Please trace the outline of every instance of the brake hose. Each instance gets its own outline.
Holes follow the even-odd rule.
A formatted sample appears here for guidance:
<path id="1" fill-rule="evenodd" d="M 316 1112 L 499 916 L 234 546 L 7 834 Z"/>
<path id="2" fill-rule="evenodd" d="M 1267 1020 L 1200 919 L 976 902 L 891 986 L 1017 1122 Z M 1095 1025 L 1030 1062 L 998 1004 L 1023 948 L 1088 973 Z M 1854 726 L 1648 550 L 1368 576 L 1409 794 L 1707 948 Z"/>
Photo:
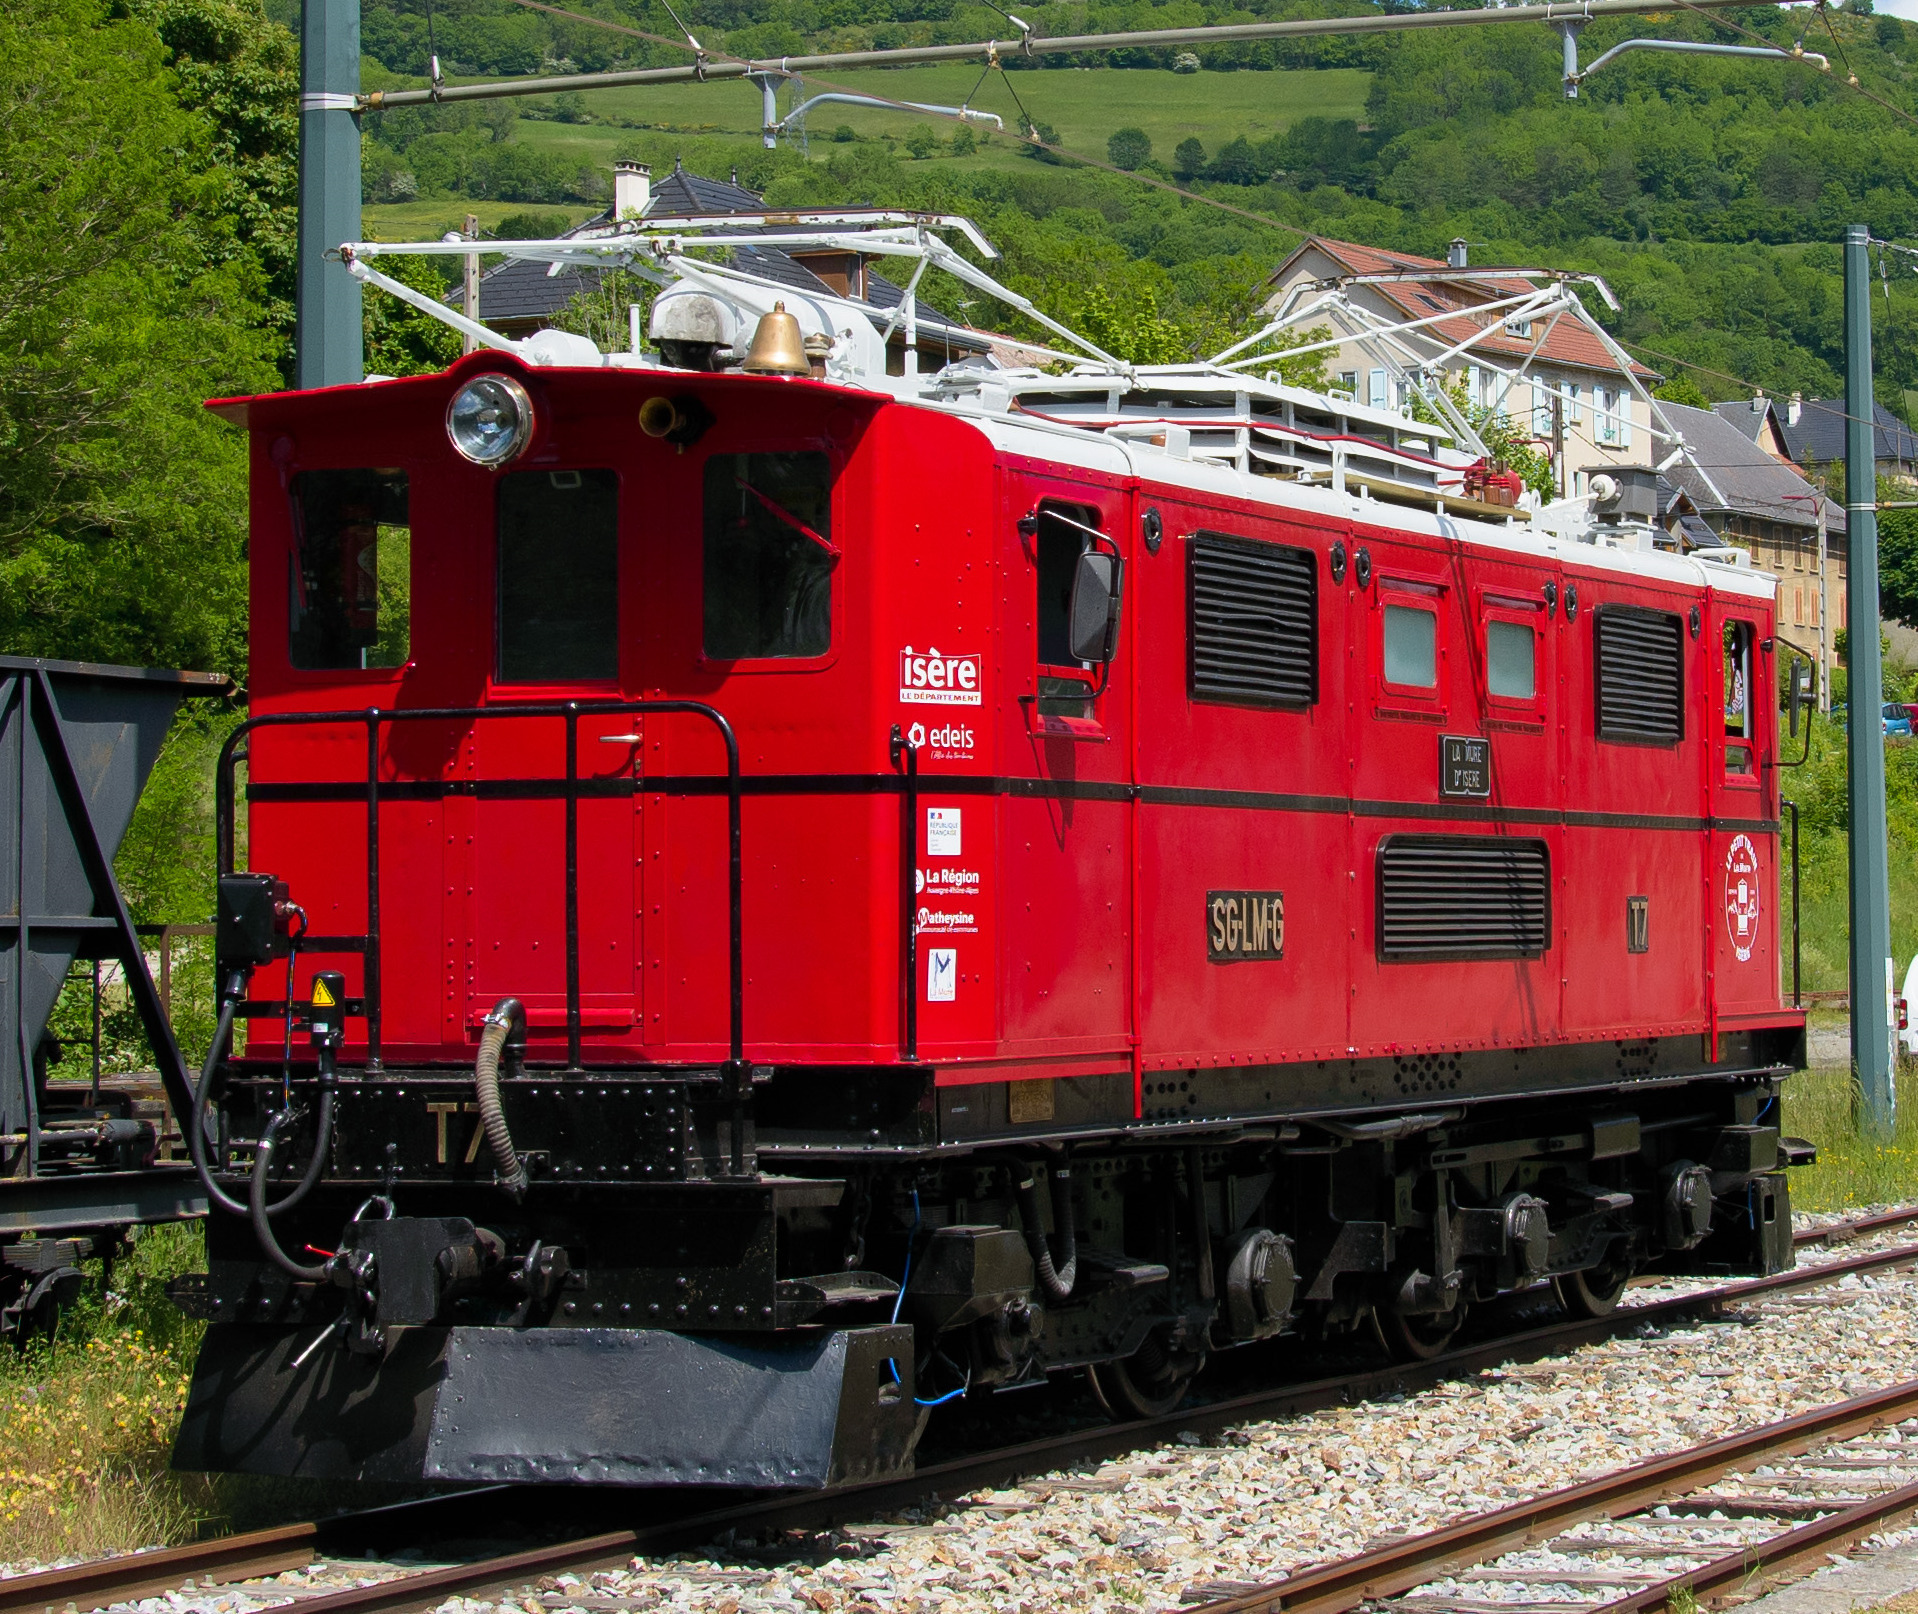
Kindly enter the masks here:
<path id="1" fill-rule="evenodd" d="M 205 1131 L 207 1112 L 220 1058 L 229 1036 L 246 983 L 244 972 L 236 972 L 228 983 L 221 1005 L 217 1026 L 195 1091 L 187 1128 L 189 1154 L 196 1173 L 212 1204 L 233 1214 L 248 1215 L 248 1206 L 225 1191 L 215 1179 L 208 1161 Z"/>
<path id="2" fill-rule="evenodd" d="M 302 1113 L 290 1108 L 281 1110 L 269 1122 L 259 1141 L 249 1184 L 248 1212 L 255 1235 L 270 1261 L 300 1281 L 320 1281 L 328 1275 L 325 1262 L 304 1266 L 286 1254 L 274 1235 L 268 1218 L 302 1201 L 318 1181 L 328 1152 L 333 1116 L 334 1094 L 329 1072 L 323 1072 L 315 1146 L 302 1178 L 289 1195 L 269 1208 L 266 1203 L 267 1182 L 281 1130 Z"/>
<path id="3" fill-rule="evenodd" d="M 517 1157 L 503 1110 L 499 1087 L 499 1066 L 501 1054 L 516 1034 L 523 1039 L 526 1013 L 519 999 L 509 997 L 500 1000 L 484 1019 L 475 1068 L 475 1079 L 482 1126 L 495 1161 L 502 1188 L 517 1202 L 528 1186 L 528 1175 L 524 1162 Z"/>
<path id="4" fill-rule="evenodd" d="M 235 971 L 228 981 L 215 1031 L 194 1096 L 187 1127 L 189 1155 L 195 1171 L 212 1204 L 234 1215 L 251 1215 L 251 1191 L 245 1202 L 227 1193 L 217 1182 L 206 1154 L 206 1120 L 218 1067 L 247 985 L 247 971 Z M 290 904 L 288 912 L 299 917 L 299 929 L 289 936 L 282 1076 L 286 1104 L 283 1114 L 291 1110 L 290 1069 L 294 971 L 300 940 L 307 931 L 307 916 L 297 904 Z M 277 1215 L 301 1201 L 312 1186 L 318 1167 L 310 1164 L 308 1172 L 292 1193 L 263 1209 L 266 1216 Z M 329 1093 L 323 1100 L 324 1125 L 330 1130 L 331 1101 Z"/>
<path id="5" fill-rule="evenodd" d="M 1052 1168 L 1052 1210 L 1062 1258 L 1056 1263 L 1041 1220 L 1036 1179 L 1029 1168 L 1021 1168 L 1025 1174 L 1016 1187 L 1026 1241 L 1041 1285 L 1052 1299 L 1063 1301 L 1072 1294 L 1076 1278 L 1076 1240 L 1072 1206 L 1070 1165 L 1062 1161 Z"/>

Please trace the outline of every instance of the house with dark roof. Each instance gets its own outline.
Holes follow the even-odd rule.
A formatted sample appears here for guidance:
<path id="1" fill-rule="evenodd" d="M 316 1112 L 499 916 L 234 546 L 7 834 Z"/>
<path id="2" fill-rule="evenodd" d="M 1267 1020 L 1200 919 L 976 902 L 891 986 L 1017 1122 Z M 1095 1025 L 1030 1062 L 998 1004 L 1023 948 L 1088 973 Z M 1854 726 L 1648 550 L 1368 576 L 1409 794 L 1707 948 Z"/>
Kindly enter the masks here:
<path id="1" fill-rule="evenodd" d="M 1847 415 L 1845 399 L 1799 399 L 1795 395 L 1783 413 L 1782 434 L 1792 460 L 1810 473 L 1844 460 Z M 1918 476 L 1918 435 L 1881 404 L 1874 404 L 1875 434 L 1875 457 L 1879 474 L 1910 480 Z"/>
<path id="2" fill-rule="evenodd" d="M 648 166 L 623 160 L 615 164 L 614 198 L 609 209 L 564 233 L 560 239 L 589 239 L 613 234 L 621 221 L 665 222 L 685 218 L 764 214 L 763 197 L 735 182 L 709 179 L 679 165 L 655 186 Z M 480 276 L 479 313 L 482 323 L 508 337 L 521 338 L 551 325 L 575 297 L 599 288 L 604 271 L 509 259 Z M 877 327 L 903 302 L 903 289 L 874 268 L 878 255 L 749 247 L 732 251 L 733 267 L 802 291 L 837 295 L 865 305 Z M 923 363 L 935 367 L 994 349 L 994 339 L 951 319 L 920 296 L 916 311 L 917 340 Z M 904 332 L 896 328 L 889 340 L 892 373 L 904 373 Z M 865 209 L 834 209 L 836 216 L 854 218 Z M 447 300 L 456 303 L 462 294 L 456 291 Z"/>
<path id="3" fill-rule="evenodd" d="M 1738 430 L 1774 460 L 1789 464 L 1795 462 L 1784 437 L 1783 424 L 1784 416 L 1774 400 L 1759 392 L 1752 399 L 1713 404 L 1712 412 Z"/>
<path id="4" fill-rule="evenodd" d="M 1778 625 L 1787 638 L 1800 630 L 1800 643 L 1845 626 L 1846 522 L 1844 509 L 1814 488 L 1794 466 L 1781 462 L 1747 431 L 1744 403 L 1724 406 L 1725 412 L 1668 404 L 1663 406 L 1694 452 L 1696 464 L 1680 461 L 1666 469 L 1663 478 L 1685 495 L 1684 503 L 1721 541 L 1748 549 L 1756 565 L 1778 576 Z M 1823 595 L 1830 622 L 1820 608 L 1818 518 L 1822 506 L 1827 532 Z"/>
<path id="5" fill-rule="evenodd" d="M 1392 323 L 1430 319 L 1420 331 L 1399 332 L 1399 339 L 1421 355 L 1436 358 L 1475 336 L 1475 347 L 1443 364 L 1473 404 L 1499 410 L 1548 445 L 1563 430 L 1562 486 L 1568 494 L 1583 494 L 1591 474 L 1622 466 L 1641 466 L 1656 455 L 1649 412 L 1633 395 L 1615 358 L 1590 331 L 1575 321 L 1507 319 L 1479 310 L 1533 290 L 1528 279 L 1488 269 L 1480 276 L 1352 285 L 1347 292 L 1354 302 Z M 1294 287 L 1340 277 L 1467 268 L 1466 242 L 1454 242 L 1447 262 L 1313 235 L 1290 254 L 1272 275 L 1266 309 L 1273 312 Z M 1352 341 L 1329 353 L 1325 363 L 1339 389 L 1374 407 L 1409 410 L 1410 389 Z M 1660 379 L 1657 373 L 1633 360 L 1631 373 L 1646 387 Z M 1491 367 L 1515 371 L 1530 360 L 1526 381 L 1514 383 Z M 1489 363 L 1472 362 L 1481 352 Z"/>

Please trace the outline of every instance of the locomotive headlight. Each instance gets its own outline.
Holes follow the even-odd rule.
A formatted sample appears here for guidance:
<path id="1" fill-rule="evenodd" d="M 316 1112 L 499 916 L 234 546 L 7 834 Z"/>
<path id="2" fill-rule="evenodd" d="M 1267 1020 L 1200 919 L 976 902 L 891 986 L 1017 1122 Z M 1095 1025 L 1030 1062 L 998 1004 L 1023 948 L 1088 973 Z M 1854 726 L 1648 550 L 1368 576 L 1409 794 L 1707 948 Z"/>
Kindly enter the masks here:
<path id="1" fill-rule="evenodd" d="M 447 434 L 455 450 L 471 462 L 488 468 L 503 465 L 525 450 L 533 429 L 533 407 L 527 392 L 516 380 L 502 374 L 487 374 L 468 382 L 454 397 L 447 412 Z"/>

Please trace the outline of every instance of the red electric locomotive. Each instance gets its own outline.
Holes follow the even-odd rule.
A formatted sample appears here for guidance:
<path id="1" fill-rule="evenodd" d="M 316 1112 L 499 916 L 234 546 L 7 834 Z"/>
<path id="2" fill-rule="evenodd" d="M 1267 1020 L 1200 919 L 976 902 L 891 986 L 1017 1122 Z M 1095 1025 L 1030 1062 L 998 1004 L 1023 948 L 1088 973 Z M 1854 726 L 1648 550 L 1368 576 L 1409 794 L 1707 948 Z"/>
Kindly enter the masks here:
<path id="1" fill-rule="evenodd" d="M 227 404 L 252 437 L 252 713 L 222 760 L 220 959 L 226 1013 L 189 1130 L 215 1198 L 208 1277 L 181 1300 L 211 1319 L 176 1457 L 185 1466 L 360 1478 L 816 1486 L 905 1468 L 930 1405 L 1083 1368 L 1117 1414 L 1169 1409 L 1211 1353 L 1285 1332 L 1374 1331 L 1403 1356 L 1440 1350 L 1474 1303 L 1553 1279 L 1570 1308 L 1602 1313 L 1639 1269 L 1772 1272 L 1792 1262 L 1778 1089 L 1801 1055 L 1803 1017 L 1781 1001 L 1773 583 L 1745 566 L 1678 556 L 1622 506 L 1581 529 L 1499 503 L 1438 427 L 1216 367 L 918 370 L 915 321 L 754 262 L 724 267 L 643 231 L 619 239 L 671 279 L 651 318 L 663 354 L 600 356 L 556 338 L 482 348 L 442 374 Z"/>

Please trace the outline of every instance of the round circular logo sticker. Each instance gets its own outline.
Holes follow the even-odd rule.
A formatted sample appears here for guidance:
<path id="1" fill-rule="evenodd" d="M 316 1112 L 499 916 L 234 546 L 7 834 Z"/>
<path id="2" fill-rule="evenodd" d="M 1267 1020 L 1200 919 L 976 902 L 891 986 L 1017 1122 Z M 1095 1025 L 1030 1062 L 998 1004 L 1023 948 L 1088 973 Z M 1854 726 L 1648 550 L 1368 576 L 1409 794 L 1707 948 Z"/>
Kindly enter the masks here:
<path id="1" fill-rule="evenodd" d="M 1734 838 L 1728 850 L 1725 879 L 1725 909 L 1728 934 L 1738 962 L 1749 961 L 1757 943 L 1761 908 L 1758 861 L 1753 843 L 1748 835 L 1741 833 Z"/>

